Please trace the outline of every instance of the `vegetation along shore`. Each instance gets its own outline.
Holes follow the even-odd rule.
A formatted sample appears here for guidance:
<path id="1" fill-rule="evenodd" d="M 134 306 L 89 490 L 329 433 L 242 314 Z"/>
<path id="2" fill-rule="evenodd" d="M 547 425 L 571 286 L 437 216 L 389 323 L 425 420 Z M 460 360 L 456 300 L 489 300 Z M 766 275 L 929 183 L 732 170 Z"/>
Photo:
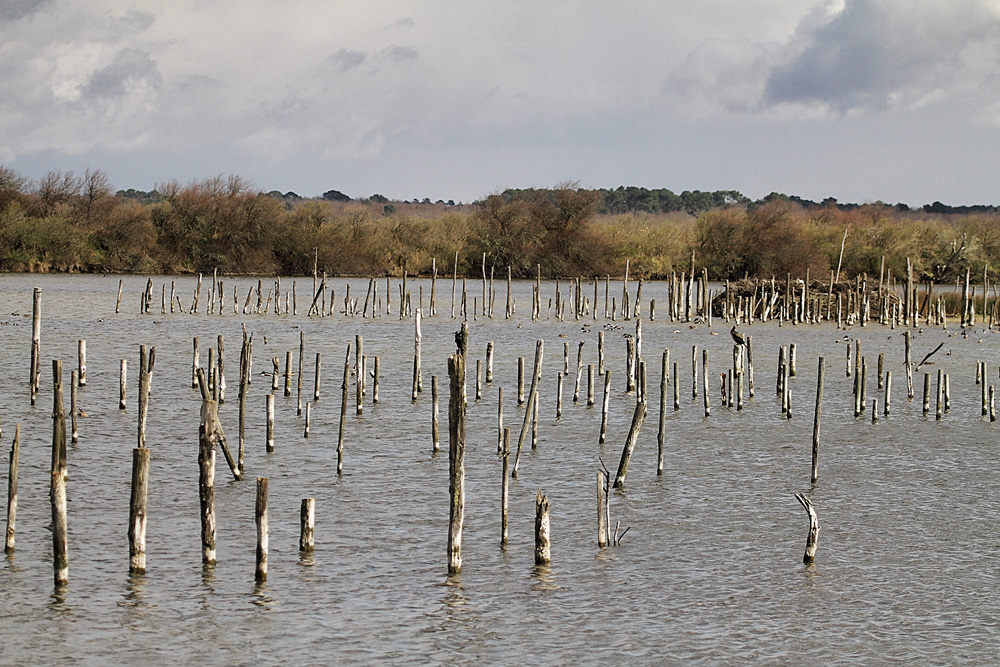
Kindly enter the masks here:
<path id="1" fill-rule="evenodd" d="M 564 183 L 550 189 L 505 190 L 468 204 L 437 200 L 392 201 L 379 194 L 356 200 L 333 189 L 313 199 L 291 193 L 263 192 L 239 176 L 218 177 L 188 184 L 166 183 L 149 192 L 114 189 L 104 172 L 87 170 L 83 175 L 55 171 L 34 182 L 0 165 L 0 270 L 11 272 L 98 272 L 172 274 L 218 271 L 230 274 L 310 275 L 315 269 L 333 275 L 431 275 L 437 257 L 439 270 L 451 272 L 456 256 L 458 275 L 479 275 L 482 263 L 504 270 L 509 266 L 514 277 L 543 277 L 618 275 L 627 260 L 633 276 L 657 279 L 691 267 L 691 260 L 717 280 L 793 275 L 876 275 L 883 271 L 904 275 L 909 257 L 915 280 L 945 281 L 1000 265 L 1000 214 L 995 206 L 947 206 L 938 202 L 918 208 L 881 203 L 843 204 L 831 199 L 815 202 L 776 193 L 754 202 L 735 191 L 681 192 L 633 187 L 591 190 Z"/>

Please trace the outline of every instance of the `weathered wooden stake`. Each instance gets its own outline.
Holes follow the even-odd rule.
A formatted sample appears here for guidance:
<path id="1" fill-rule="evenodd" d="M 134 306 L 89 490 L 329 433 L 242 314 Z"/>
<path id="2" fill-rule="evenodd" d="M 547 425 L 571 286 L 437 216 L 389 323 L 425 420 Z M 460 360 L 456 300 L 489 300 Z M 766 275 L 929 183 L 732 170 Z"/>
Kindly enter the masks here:
<path id="1" fill-rule="evenodd" d="M 312 552 L 314 548 L 315 520 L 315 498 L 302 498 L 300 508 L 300 527 L 299 548 L 300 552 Z"/>
<path id="2" fill-rule="evenodd" d="M 274 440 L 274 394 L 268 394 L 265 396 L 266 406 L 266 452 L 270 453 L 275 451 Z"/>
<path id="3" fill-rule="evenodd" d="M 82 339 L 78 339 L 78 366 L 77 383 L 79 387 L 85 387 L 87 383 L 86 373 L 87 369 L 86 358 L 86 340 Z"/>
<path id="4" fill-rule="evenodd" d="M 71 443 L 78 443 L 77 402 L 77 384 L 78 372 L 74 369 L 71 373 L 70 391 L 71 397 L 71 408 L 70 412 L 71 422 L 71 432 L 70 439 Z"/>
<path id="5" fill-rule="evenodd" d="M 439 451 L 439 400 L 438 379 L 438 375 L 432 375 L 431 380 L 432 406 L 432 451 L 435 452 Z"/>
<path id="6" fill-rule="evenodd" d="M 619 488 L 623 487 L 629 463 L 638 439 L 640 429 L 645 418 L 647 410 L 647 404 L 645 400 L 641 400 L 636 402 L 636 404 L 631 424 L 615 478 L 614 487 Z"/>
<path id="7" fill-rule="evenodd" d="M 494 350 L 494 341 L 490 340 L 487 344 L 486 353 L 486 367 L 485 382 L 490 385 L 493 381 L 493 372 Z"/>
<path id="8" fill-rule="evenodd" d="M 562 401 L 564 374 L 562 373 L 557 373 L 557 390 L 556 415 L 556 419 L 560 419 L 562 415 Z"/>
<path id="9" fill-rule="evenodd" d="M 337 474 L 342 476 L 343 468 L 343 448 L 350 379 L 350 365 L 351 345 L 352 344 L 348 343 L 345 359 L 344 371 L 342 385 L 342 400 L 337 449 Z"/>
<path id="10" fill-rule="evenodd" d="M 416 311 L 414 321 L 415 326 L 414 341 L 414 353 L 412 383 L 411 400 L 415 402 L 422 390 L 421 357 L 421 320 L 422 314 L 419 308 Z M 477 376 L 479 370 L 477 365 Z M 479 395 L 477 390 L 477 400 Z"/>
<path id="11" fill-rule="evenodd" d="M 818 453 L 820 438 L 821 413 L 825 370 L 825 361 L 824 357 L 819 357 L 818 364 L 817 390 L 816 397 L 813 432 L 812 443 L 812 454 L 811 483 L 816 484 L 818 477 Z"/>
<path id="12" fill-rule="evenodd" d="M 321 353 L 317 352 L 315 359 L 314 389 L 313 394 L 313 402 L 320 400 L 321 386 Z"/>
<path id="13" fill-rule="evenodd" d="M 120 359 L 120 366 L 119 403 L 119 410 L 125 410 L 127 406 L 127 359 Z"/>
<path id="14" fill-rule="evenodd" d="M 549 500 L 539 489 L 536 493 L 535 536 L 535 541 L 534 558 L 536 566 L 543 566 L 551 563 Z"/>
<path id="15" fill-rule="evenodd" d="M 448 556 L 448 571 L 450 575 L 459 573 L 463 564 L 461 555 L 465 494 L 464 485 L 465 471 L 464 464 L 465 442 L 465 356 L 457 352 L 449 357 L 448 364 L 450 387 L 449 414 L 449 494 L 450 498 L 449 527 L 447 546 Z"/>
<path id="16" fill-rule="evenodd" d="M 292 362 L 293 351 L 291 350 L 286 351 L 284 371 L 284 396 L 288 398 L 291 394 Z"/>
<path id="17" fill-rule="evenodd" d="M 256 562 L 255 571 L 255 582 L 263 583 L 267 577 L 269 544 L 267 507 L 268 499 L 268 477 L 257 477 L 255 512 L 255 520 L 257 531 Z"/>
<path id="18" fill-rule="evenodd" d="M 512 475 L 516 476 L 519 465 L 519 461 L 523 443 L 528 434 L 528 430 L 532 420 L 532 414 L 537 406 L 535 402 L 538 390 L 538 385 L 541 377 L 543 353 L 543 342 L 540 338 L 536 344 L 536 348 L 534 364 L 534 369 L 528 397 L 528 405 L 526 409 L 522 426 L 519 436 Z"/>
<path id="19" fill-rule="evenodd" d="M 199 348 L 200 342 L 199 337 L 193 337 L 193 355 L 191 385 L 194 389 L 198 387 L 197 373 L 200 366 L 200 352 Z"/>
<path id="20" fill-rule="evenodd" d="M 667 394 L 668 370 L 669 350 L 664 350 L 662 357 L 661 370 L 660 395 L 660 406 L 657 441 L 658 445 L 657 471 L 657 475 L 662 475 L 664 462 L 665 417 Z"/>
<path id="21" fill-rule="evenodd" d="M 155 361 L 155 346 L 147 350 L 146 345 L 140 345 L 138 404 L 138 422 L 137 447 L 145 447 L 146 429 L 148 406 L 151 384 L 151 377 Z"/>
<path id="22" fill-rule="evenodd" d="M 604 374 L 605 379 L 602 406 L 602 414 L 600 431 L 599 436 L 599 444 L 605 444 L 611 389 L 611 370 L 607 369 Z"/>
<path id="23" fill-rule="evenodd" d="M 810 564 L 814 562 L 820 528 L 817 514 L 811 499 L 801 493 L 796 493 L 795 497 L 807 512 L 809 517 L 809 529 L 805 552 L 803 558 L 803 563 Z"/>
<path id="24" fill-rule="evenodd" d="M 604 470 L 597 470 L 597 492 L 598 526 L 598 546 L 604 548 L 608 543 L 608 529 L 606 517 L 607 513 L 607 476 Z"/>
<path id="25" fill-rule="evenodd" d="M 30 393 L 30 404 L 34 407 L 36 400 L 37 394 L 40 388 L 41 366 L 40 341 L 41 311 L 41 288 L 35 287 L 33 291 L 32 324 L 32 338 L 30 364 L 30 377 L 29 381 Z"/>
<path id="26" fill-rule="evenodd" d="M 508 540 L 508 511 L 509 489 L 509 474 L 510 434 L 509 428 L 503 428 L 501 439 L 502 443 L 501 450 L 502 461 L 501 516 L 501 540 L 500 544 L 501 548 L 506 548 Z"/>
<path id="27" fill-rule="evenodd" d="M 6 527 L 5 547 L 4 551 L 7 555 L 13 553 L 15 546 L 15 538 L 16 516 L 18 500 L 18 479 L 19 455 L 20 422 L 15 426 L 15 433 L 9 457 L 8 492 L 7 518 Z"/>
<path id="28" fill-rule="evenodd" d="M 215 540 L 216 522 L 214 503 L 214 492 L 216 447 L 217 403 L 210 399 L 203 399 L 199 432 L 199 492 L 201 515 L 202 563 L 208 565 L 216 564 L 216 544 Z"/>
<path id="29" fill-rule="evenodd" d="M 146 569 L 146 554 L 145 541 L 147 517 L 148 476 L 149 470 L 150 450 L 144 447 L 138 447 L 133 450 L 133 463 L 132 468 L 129 523 L 128 532 L 130 559 L 129 571 L 133 573 L 144 574 Z"/>

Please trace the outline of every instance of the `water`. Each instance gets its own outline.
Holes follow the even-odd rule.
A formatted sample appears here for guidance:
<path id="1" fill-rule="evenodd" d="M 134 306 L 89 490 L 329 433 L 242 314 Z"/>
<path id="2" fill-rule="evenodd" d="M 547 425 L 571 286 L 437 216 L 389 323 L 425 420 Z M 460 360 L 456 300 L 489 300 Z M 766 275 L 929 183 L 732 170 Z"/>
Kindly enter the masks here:
<path id="1" fill-rule="evenodd" d="M 503 286 L 498 287 L 498 319 L 471 321 L 465 530 L 461 575 L 446 576 L 448 494 L 446 357 L 454 348 L 448 280 L 438 283 L 439 316 L 423 320 L 424 394 L 410 403 L 413 321 L 334 317 L 136 314 L 145 277 L 127 277 L 123 313 L 114 315 L 117 276 L 1 276 L 0 354 L 8 377 L 0 388 L 4 449 L 9 447 L 15 421 L 22 425 L 17 551 L 0 564 L 0 662 L 261 664 L 385 663 L 680 664 L 994 663 L 1000 651 L 997 595 L 1000 490 L 994 468 L 998 425 L 981 417 L 974 362 L 983 358 L 995 383 L 997 334 L 977 329 L 966 338 L 932 327 L 914 335 L 914 360 L 946 343 L 915 378 L 917 398 L 906 401 L 901 328 L 753 325 L 757 393 L 741 412 L 719 405 L 718 375 L 732 358 L 727 323 L 694 326 L 666 321 L 664 285 L 646 283 L 642 294 L 661 303 L 657 321 L 642 325 L 652 400 L 623 492 L 612 493 L 611 519 L 630 529 L 618 548 L 596 547 L 596 473 L 602 461 L 615 472 L 635 400 L 623 393 L 626 321 L 606 333 L 607 363 L 614 377 L 607 445 L 598 446 L 602 381 L 596 382 L 597 407 L 585 405 L 572 402 L 574 374 L 566 378 L 562 420 L 555 420 L 555 379 L 567 341 L 574 370 L 577 342 L 585 340 L 584 363 L 596 363 L 597 332 L 605 319 L 530 322 L 530 285 L 516 284 L 519 313 L 513 321 L 503 321 Z M 219 411 L 231 445 L 236 443 L 238 349 L 243 321 L 254 334 L 255 374 L 306 338 L 304 396 L 311 398 L 315 352 L 323 352 L 323 396 L 312 410 L 312 436 L 304 440 L 294 397 L 277 396 L 276 453 L 264 453 L 264 398 L 270 378 L 255 376 L 248 403 L 246 480 L 236 484 L 220 456 L 217 471 L 218 565 L 205 571 L 200 562 L 197 468 L 198 392 L 190 387 L 191 337 L 201 336 L 202 364 L 216 335 L 226 335 L 229 400 Z M 80 443 L 69 448 L 69 586 L 53 591 L 48 493 L 52 357 L 63 359 L 67 386 L 79 337 L 88 343 L 88 386 L 80 390 Z M 538 449 L 522 452 L 520 475 L 511 485 L 509 548 L 499 550 L 500 462 L 496 456 L 496 386 L 505 387 L 505 419 L 516 439 L 524 412 L 514 405 L 517 356 L 530 363 L 538 337 L 546 342 Z M 146 576 L 129 576 L 127 530 L 131 451 L 135 445 L 138 344 L 157 346 L 147 441 L 152 452 Z M 335 475 L 343 354 L 360 332 L 368 356 L 381 356 L 380 401 L 355 417 L 351 389 L 343 477 Z M 680 366 L 681 410 L 668 409 L 665 474 L 655 475 L 660 354 L 666 346 Z M 270 478 L 270 557 L 268 582 L 254 586 L 254 481 L 256 475 Z M 43 287 L 43 391 L 32 409 L 27 388 L 31 290 Z M 855 420 L 843 337 L 860 338 L 869 365 L 868 414 Z M 774 390 L 777 349 L 794 341 L 798 354 L 791 421 L 782 417 Z M 827 358 L 819 484 L 808 485 L 817 356 Z M 921 413 L 922 371 L 951 374 L 952 409 L 940 422 Z M 539 487 L 551 499 L 552 566 L 533 567 L 534 495 Z M 894 378 L 893 414 L 872 425 L 869 400 L 875 397 L 875 359 L 883 351 Z M 711 352 L 712 416 L 691 395 L 691 345 Z M 792 494 L 810 493 L 822 525 L 815 565 L 802 565 L 808 519 Z M 297 552 L 299 501 L 316 497 L 316 551 L 307 558 Z M 430 454 L 430 375 L 441 378 L 443 451 Z M 496 341 L 495 382 L 474 402 L 474 363 Z M 129 358 L 129 408 L 117 410 L 120 358 Z M 196 279 L 177 279 L 187 306 Z M 354 280 L 351 294 L 363 293 L 368 281 Z M 253 280 L 242 279 L 241 302 Z"/>

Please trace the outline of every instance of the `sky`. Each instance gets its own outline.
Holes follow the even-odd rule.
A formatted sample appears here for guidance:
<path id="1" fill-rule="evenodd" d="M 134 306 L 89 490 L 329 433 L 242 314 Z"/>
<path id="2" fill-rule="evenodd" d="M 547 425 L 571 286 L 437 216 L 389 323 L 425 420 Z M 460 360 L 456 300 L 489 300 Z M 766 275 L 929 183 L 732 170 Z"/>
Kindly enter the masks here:
<path id="1" fill-rule="evenodd" d="M 34 180 L 51 171 L 103 170 L 115 188 L 147 190 L 172 180 L 184 184 L 222 175 L 238 174 L 263 191 L 292 191 L 309 198 L 334 189 L 359 199 L 377 193 L 399 201 L 424 198 L 470 202 L 507 188 L 550 187 L 569 182 L 588 189 L 634 186 L 683 190 L 737 190 L 755 200 L 775 191 L 818 201 L 831 196 L 842 202 L 1000 204 L 1000 0 L 439 0 L 134 0 L 0 0 L 0 163 Z"/>

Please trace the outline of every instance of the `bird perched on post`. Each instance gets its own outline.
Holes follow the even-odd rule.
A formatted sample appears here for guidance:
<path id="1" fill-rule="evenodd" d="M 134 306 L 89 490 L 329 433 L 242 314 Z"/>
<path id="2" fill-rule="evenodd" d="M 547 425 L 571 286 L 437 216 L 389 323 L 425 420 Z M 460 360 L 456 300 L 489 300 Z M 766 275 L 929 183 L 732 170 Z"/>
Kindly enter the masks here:
<path id="1" fill-rule="evenodd" d="M 737 331 L 735 326 L 733 326 L 730 333 L 732 338 L 737 345 L 744 346 L 746 345 L 746 339 L 743 333 Z"/>

